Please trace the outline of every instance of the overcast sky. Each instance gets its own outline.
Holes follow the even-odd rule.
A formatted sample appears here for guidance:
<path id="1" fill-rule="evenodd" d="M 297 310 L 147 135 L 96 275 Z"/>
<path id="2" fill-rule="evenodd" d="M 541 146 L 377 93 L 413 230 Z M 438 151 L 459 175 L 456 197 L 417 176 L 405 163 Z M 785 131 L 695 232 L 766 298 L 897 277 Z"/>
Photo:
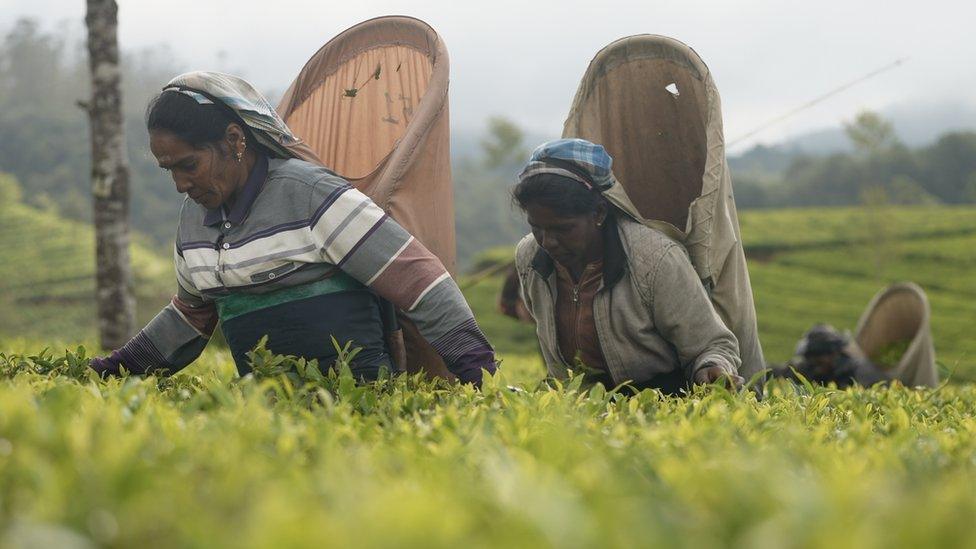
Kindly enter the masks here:
<path id="1" fill-rule="evenodd" d="M 493 0 L 486 2 L 439 1 L 281 0 L 260 3 L 243 0 L 120 0 L 120 41 L 125 50 L 167 45 L 182 64 L 194 69 L 237 68 L 261 90 L 284 90 L 310 56 L 331 37 L 362 20 L 381 15 L 406 13 L 430 23 L 445 39 L 451 58 L 451 116 L 455 128 L 480 130 L 486 117 L 502 113 L 534 133 L 557 136 L 578 82 L 592 56 L 607 43 L 629 34 L 646 33 L 666 34 L 692 45 L 710 67 L 722 96 L 727 138 L 732 139 L 835 87 L 903 57 L 911 58 L 902 66 L 865 82 L 760 134 L 757 140 L 769 143 L 812 129 L 838 125 L 862 109 L 882 109 L 916 103 L 951 103 L 976 107 L 976 40 L 972 25 L 976 17 L 976 3 L 968 1 L 812 0 L 801 2 L 754 0 L 711 2 L 691 0 L 625 2 L 619 1 Z M 0 30 L 5 30 L 20 16 L 39 18 L 48 30 L 61 20 L 82 20 L 84 0 L 0 0 Z"/>

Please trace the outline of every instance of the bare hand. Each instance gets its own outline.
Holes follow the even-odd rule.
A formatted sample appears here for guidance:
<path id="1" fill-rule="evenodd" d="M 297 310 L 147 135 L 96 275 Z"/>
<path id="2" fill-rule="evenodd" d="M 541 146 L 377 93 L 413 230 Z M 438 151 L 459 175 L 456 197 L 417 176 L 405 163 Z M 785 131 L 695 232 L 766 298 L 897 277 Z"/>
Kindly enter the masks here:
<path id="1" fill-rule="evenodd" d="M 720 367 L 715 365 L 703 367 L 694 374 L 694 384 L 710 384 L 719 381 L 724 381 L 727 387 L 730 386 L 740 390 L 744 383 L 744 378 L 736 374 L 730 374 Z"/>

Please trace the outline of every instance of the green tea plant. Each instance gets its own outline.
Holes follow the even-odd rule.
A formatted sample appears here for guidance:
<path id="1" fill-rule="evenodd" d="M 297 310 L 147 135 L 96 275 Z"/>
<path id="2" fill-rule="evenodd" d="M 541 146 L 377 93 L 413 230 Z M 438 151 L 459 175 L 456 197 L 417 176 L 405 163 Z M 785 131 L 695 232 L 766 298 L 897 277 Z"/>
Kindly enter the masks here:
<path id="1" fill-rule="evenodd" d="M 251 354 L 253 373 L 243 378 L 228 376 L 226 352 L 210 350 L 194 368 L 169 378 L 101 378 L 69 366 L 84 360 L 85 350 L 0 355 L 0 545 L 13 547 L 33 544 L 84 547 L 476 546 L 632 547 L 958 547 L 976 544 L 976 417 L 976 386 L 956 384 L 920 392 L 900 387 L 849 390 L 776 383 L 768 386 L 763 400 L 716 386 L 699 388 L 684 398 L 665 397 L 656 392 L 585 388 L 579 375 L 565 382 L 541 383 L 543 373 L 537 360 L 507 358 L 480 390 L 407 376 L 386 377 L 373 384 L 357 384 L 342 363 L 324 374 L 315 363 L 274 355 L 259 347 Z"/>

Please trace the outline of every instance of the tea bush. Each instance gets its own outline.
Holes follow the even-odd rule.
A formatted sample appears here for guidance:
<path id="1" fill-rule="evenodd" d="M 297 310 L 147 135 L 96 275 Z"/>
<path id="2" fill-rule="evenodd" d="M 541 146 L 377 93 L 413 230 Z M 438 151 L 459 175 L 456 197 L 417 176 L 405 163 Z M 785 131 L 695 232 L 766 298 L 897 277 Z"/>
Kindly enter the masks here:
<path id="1" fill-rule="evenodd" d="M 543 384 L 537 359 L 509 360 L 480 390 L 402 377 L 357 386 L 346 372 L 322 374 L 310 364 L 258 350 L 252 353 L 255 374 L 235 379 L 225 351 L 210 351 L 192 368 L 173 377 L 99 379 L 84 369 L 85 351 L 0 354 L 0 546 L 141 547 L 485 546 L 526 547 L 959 547 L 976 545 L 976 387 L 965 383 L 918 391 L 900 387 L 850 390 L 770 385 L 763 400 L 715 387 L 700 388 L 685 398 L 669 398 L 652 391 L 583 389 L 578 377 L 564 384 Z"/>

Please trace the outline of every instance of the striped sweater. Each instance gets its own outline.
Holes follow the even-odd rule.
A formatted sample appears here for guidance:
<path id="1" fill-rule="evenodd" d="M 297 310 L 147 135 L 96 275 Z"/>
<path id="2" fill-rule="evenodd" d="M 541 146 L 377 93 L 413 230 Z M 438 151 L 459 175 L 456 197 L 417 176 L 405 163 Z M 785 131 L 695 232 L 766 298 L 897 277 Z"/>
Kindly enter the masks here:
<path id="1" fill-rule="evenodd" d="M 365 195 L 328 170 L 300 160 L 260 159 L 231 209 L 208 210 L 186 199 L 182 207 L 175 252 L 178 295 L 131 341 L 100 364 L 107 369 L 122 363 L 131 371 L 148 372 L 166 369 L 171 373 L 191 363 L 202 351 L 220 319 L 240 370 L 246 372 L 242 351 L 255 345 L 262 329 L 273 332 L 281 322 L 291 322 L 287 346 L 272 348 L 276 353 L 299 354 L 308 338 L 328 342 L 335 332 L 365 334 L 369 330 L 347 331 L 350 314 L 368 325 L 379 316 L 355 314 L 364 307 L 371 308 L 367 295 L 379 296 L 402 310 L 445 361 L 451 371 L 464 381 L 480 381 L 481 369 L 494 370 L 494 356 L 467 303 L 442 263 Z M 235 342 L 227 332 L 232 325 L 245 324 Z M 347 318 L 337 316 L 337 311 L 346 311 Z"/>

